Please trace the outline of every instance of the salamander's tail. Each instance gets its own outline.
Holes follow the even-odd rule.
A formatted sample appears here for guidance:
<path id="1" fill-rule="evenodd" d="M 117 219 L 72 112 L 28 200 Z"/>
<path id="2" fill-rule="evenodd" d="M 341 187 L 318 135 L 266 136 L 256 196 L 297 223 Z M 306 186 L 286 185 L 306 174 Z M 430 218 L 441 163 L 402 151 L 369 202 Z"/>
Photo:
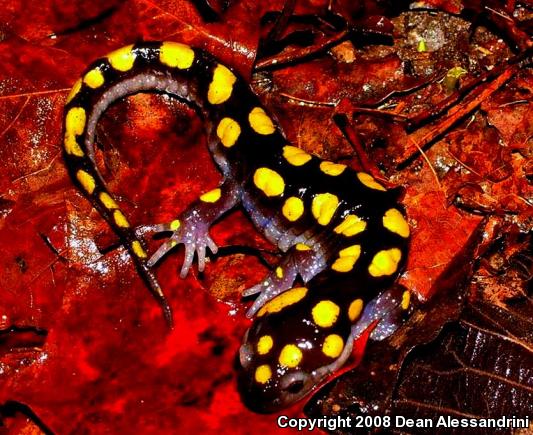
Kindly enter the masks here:
<path id="1" fill-rule="evenodd" d="M 166 298 L 152 270 L 148 267 L 147 262 L 148 256 L 143 241 L 137 237 L 134 230 L 117 203 L 110 194 L 104 182 L 98 172 L 94 167 L 91 160 L 82 158 L 76 159 L 72 159 L 65 151 L 68 168 L 74 182 L 83 192 L 94 206 L 114 230 L 130 254 L 141 276 L 161 306 L 166 320 L 171 328 L 173 323 L 171 310 Z"/>
<path id="2" fill-rule="evenodd" d="M 74 159 L 65 152 L 68 168 L 72 178 L 76 184 L 118 235 L 121 241 L 129 252 L 139 273 L 162 308 L 166 320 L 171 328 L 173 324 L 172 313 L 167 300 L 153 272 L 147 265 L 148 256 L 143 241 L 137 237 L 128 220 L 108 190 L 99 173 L 92 164 L 92 160 L 80 158 Z"/>
<path id="3" fill-rule="evenodd" d="M 157 91 L 169 93 L 188 100 L 195 97 L 189 88 L 193 78 L 198 82 L 198 73 L 207 70 L 211 59 L 185 45 L 171 42 L 164 43 L 145 43 L 124 47 L 94 62 L 85 72 L 82 78 L 76 82 L 67 99 L 65 108 L 63 145 L 66 164 L 69 172 L 75 184 L 86 196 L 113 229 L 129 252 L 140 274 L 161 306 L 168 324 L 172 326 L 172 312 L 157 280 L 147 263 L 148 257 L 144 242 L 136 235 L 127 218 L 109 191 L 96 166 L 94 155 L 94 145 L 96 125 L 99 118 L 109 105 L 123 96 L 138 92 Z M 190 101 L 200 106 L 198 101 Z"/>

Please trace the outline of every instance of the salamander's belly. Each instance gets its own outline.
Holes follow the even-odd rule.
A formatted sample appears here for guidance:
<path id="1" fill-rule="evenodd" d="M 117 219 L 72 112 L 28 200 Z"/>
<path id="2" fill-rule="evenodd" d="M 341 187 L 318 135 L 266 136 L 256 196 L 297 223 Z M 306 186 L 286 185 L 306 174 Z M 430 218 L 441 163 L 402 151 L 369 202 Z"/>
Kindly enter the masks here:
<path id="1" fill-rule="evenodd" d="M 264 206 L 259 198 L 248 192 L 243 192 L 242 202 L 245 210 L 255 226 L 263 235 L 269 241 L 278 247 L 281 251 L 286 252 L 292 246 L 299 244 L 304 244 L 314 249 L 319 248 L 316 237 L 309 231 L 301 231 L 296 226 L 292 226 L 287 223 L 279 211 L 270 209 Z"/>

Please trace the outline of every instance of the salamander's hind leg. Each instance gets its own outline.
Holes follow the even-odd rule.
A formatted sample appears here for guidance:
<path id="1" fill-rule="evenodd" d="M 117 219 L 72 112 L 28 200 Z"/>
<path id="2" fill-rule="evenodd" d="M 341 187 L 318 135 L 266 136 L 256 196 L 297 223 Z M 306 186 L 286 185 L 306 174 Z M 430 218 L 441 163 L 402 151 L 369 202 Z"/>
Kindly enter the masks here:
<path id="1" fill-rule="evenodd" d="M 355 339 L 360 336 L 363 331 L 370 326 L 373 322 L 377 322 L 370 336 L 372 340 L 380 341 L 388 337 L 396 331 L 403 322 L 410 307 L 410 292 L 402 286 L 395 283 L 392 287 L 386 290 L 366 305 L 361 315 L 352 328 L 352 338 Z M 355 318 L 363 307 L 362 303 L 357 307 L 350 308 L 353 312 Z"/>
<path id="2" fill-rule="evenodd" d="M 221 186 L 204 194 L 176 219 L 171 222 L 163 224 L 142 226 L 137 228 L 137 234 L 172 232 L 171 237 L 162 244 L 147 262 L 148 266 L 153 267 L 165 255 L 177 245 L 183 244 L 185 248 L 185 255 L 180 275 L 184 279 L 193 263 L 195 252 L 197 256 L 199 272 L 204 271 L 207 247 L 213 253 L 218 252 L 218 247 L 209 235 L 209 230 L 213 223 L 225 213 L 237 205 L 240 200 L 240 188 L 231 182 L 224 182 Z"/>
<path id="3" fill-rule="evenodd" d="M 251 317 L 267 302 L 286 290 L 292 288 L 297 276 L 301 277 L 304 283 L 308 282 L 312 278 L 325 267 L 325 260 L 319 251 L 316 251 L 302 244 L 298 244 L 291 248 L 276 268 L 261 282 L 245 290 L 242 294 L 245 297 L 260 293 L 259 295 L 247 312 L 247 317 Z"/>

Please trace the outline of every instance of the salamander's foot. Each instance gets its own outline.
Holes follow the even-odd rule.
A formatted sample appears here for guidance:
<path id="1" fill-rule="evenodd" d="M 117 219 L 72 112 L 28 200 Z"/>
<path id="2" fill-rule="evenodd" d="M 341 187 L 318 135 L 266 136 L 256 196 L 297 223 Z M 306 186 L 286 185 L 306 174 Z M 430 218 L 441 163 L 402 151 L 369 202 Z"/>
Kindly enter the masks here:
<path id="1" fill-rule="evenodd" d="M 352 326 L 352 335 L 354 339 L 360 336 L 364 330 L 374 323 L 376 325 L 370 336 L 371 340 L 380 341 L 388 337 L 396 331 L 403 323 L 410 309 L 410 292 L 406 288 L 399 284 L 395 283 L 392 287 L 384 291 L 374 299 L 367 303 L 361 316 L 357 322 Z"/>
<path id="2" fill-rule="evenodd" d="M 204 269 L 206 260 L 206 248 L 209 248 L 212 253 L 216 254 L 218 250 L 217 246 L 210 236 L 208 230 L 208 225 L 200 219 L 196 219 L 190 215 L 187 219 L 182 221 L 177 219 L 169 223 L 156 225 L 150 225 L 138 227 L 136 231 L 138 235 L 143 235 L 149 232 L 154 233 L 172 232 L 171 237 L 160 246 L 157 250 L 150 258 L 147 263 L 149 267 L 153 267 L 159 260 L 177 245 L 182 244 L 185 246 L 185 255 L 180 274 L 181 278 L 185 278 L 192 265 L 195 253 L 197 254 L 198 269 L 201 273 Z"/>

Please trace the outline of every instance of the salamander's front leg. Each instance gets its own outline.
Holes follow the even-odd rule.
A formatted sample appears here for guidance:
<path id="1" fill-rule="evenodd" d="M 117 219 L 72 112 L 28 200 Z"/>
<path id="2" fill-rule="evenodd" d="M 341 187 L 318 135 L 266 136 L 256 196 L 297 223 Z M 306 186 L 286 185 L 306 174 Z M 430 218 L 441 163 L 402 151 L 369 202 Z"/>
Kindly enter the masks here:
<path id="1" fill-rule="evenodd" d="M 156 225 L 139 227 L 138 232 L 142 234 L 149 232 L 157 233 L 164 232 L 172 232 L 171 237 L 160 246 L 147 262 L 150 267 L 154 265 L 166 254 L 177 245 L 182 243 L 185 247 L 185 256 L 180 275 L 183 279 L 188 274 L 196 252 L 198 264 L 198 268 L 200 272 L 204 270 L 206 253 L 206 247 L 214 254 L 218 251 L 218 247 L 209 235 L 209 229 L 213 223 L 225 213 L 236 206 L 240 202 L 241 194 L 240 188 L 233 182 L 225 181 L 222 185 L 204 194 L 176 219 L 169 223 Z"/>
<path id="2" fill-rule="evenodd" d="M 277 267 L 261 282 L 252 287 L 245 290 L 242 294 L 244 297 L 260 293 L 256 300 L 247 312 L 247 317 L 251 317 L 267 302 L 279 294 L 293 287 L 298 274 L 302 279 L 305 284 L 318 273 L 323 270 L 326 264 L 324 257 L 319 250 L 314 250 L 306 245 L 299 243 L 290 249 Z"/>

